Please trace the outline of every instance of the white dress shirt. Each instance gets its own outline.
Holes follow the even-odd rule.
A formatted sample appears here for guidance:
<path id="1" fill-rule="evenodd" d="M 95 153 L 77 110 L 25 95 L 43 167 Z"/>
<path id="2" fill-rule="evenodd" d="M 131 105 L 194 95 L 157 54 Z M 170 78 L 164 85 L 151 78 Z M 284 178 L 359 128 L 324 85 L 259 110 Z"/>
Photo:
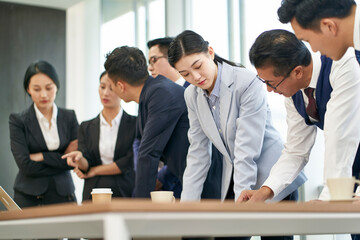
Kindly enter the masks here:
<path id="1" fill-rule="evenodd" d="M 353 39 L 354 43 L 354 47 L 356 50 L 360 50 L 360 9 L 359 5 L 357 6 L 356 7 L 355 17 L 354 28 Z"/>
<path id="2" fill-rule="evenodd" d="M 183 86 L 185 84 L 186 80 L 182 77 L 179 78 L 179 79 L 175 81 L 175 83 L 181 86 Z"/>
<path id="3" fill-rule="evenodd" d="M 326 178 L 343 177 L 348 177 L 352 176 L 352 165 L 359 145 L 360 137 L 360 71 L 353 50 L 349 49 L 342 59 L 333 62 L 329 79 L 333 90 L 327 105 L 324 124 L 325 151 L 324 156 L 324 188 L 319 197 L 320 200 L 329 200 L 330 198 L 326 182 Z M 268 178 L 263 185 L 270 187 L 273 191 L 275 196 L 291 183 L 308 162 L 310 153 L 316 138 L 317 125 L 310 126 L 306 124 L 303 117 L 299 114 L 294 105 L 292 98 L 286 98 L 285 103 L 287 114 L 287 122 L 288 126 L 287 137 L 285 147 L 279 160 L 272 169 Z M 313 55 L 313 72 L 310 84 L 309 86 L 315 88 L 316 86 L 321 66 L 320 55 Z M 307 105 L 308 100 L 304 93 L 305 103 Z"/>
<path id="4" fill-rule="evenodd" d="M 53 106 L 53 109 L 51 121 L 51 126 L 49 122 L 36 106 L 36 104 L 34 104 L 35 114 L 36 112 L 36 117 L 38 121 L 45 141 L 48 149 L 50 151 L 58 149 L 60 145 L 60 141 L 58 132 L 57 123 L 57 118 L 58 110 L 56 104 L 54 102 Z"/>
<path id="5" fill-rule="evenodd" d="M 99 151 L 101 160 L 103 165 L 110 164 L 113 162 L 114 154 L 117 138 L 119 128 L 123 111 L 122 107 L 119 112 L 115 118 L 111 121 L 112 126 L 106 121 L 101 112 L 100 117 L 100 130 Z"/>

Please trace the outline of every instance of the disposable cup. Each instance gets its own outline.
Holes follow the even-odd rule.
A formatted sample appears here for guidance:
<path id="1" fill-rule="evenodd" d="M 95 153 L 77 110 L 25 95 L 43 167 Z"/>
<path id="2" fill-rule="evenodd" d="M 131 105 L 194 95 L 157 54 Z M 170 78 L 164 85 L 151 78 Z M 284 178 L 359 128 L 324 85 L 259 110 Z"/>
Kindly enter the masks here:
<path id="1" fill-rule="evenodd" d="M 152 202 L 157 203 L 171 203 L 175 202 L 175 198 L 173 194 L 174 194 L 173 191 L 154 191 L 150 193 Z"/>
<path id="2" fill-rule="evenodd" d="M 112 198 L 112 193 L 111 188 L 94 188 L 91 193 L 92 195 L 92 202 L 95 204 L 101 203 L 100 204 L 106 203 L 110 203 Z"/>

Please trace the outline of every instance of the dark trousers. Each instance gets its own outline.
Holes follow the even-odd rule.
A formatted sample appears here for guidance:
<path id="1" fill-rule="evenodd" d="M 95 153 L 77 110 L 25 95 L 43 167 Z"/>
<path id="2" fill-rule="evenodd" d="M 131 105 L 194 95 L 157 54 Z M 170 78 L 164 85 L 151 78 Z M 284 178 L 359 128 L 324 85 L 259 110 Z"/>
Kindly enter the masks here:
<path id="1" fill-rule="evenodd" d="M 15 190 L 14 197 L 14 201 L 22 208 L 29 207 L 46 205 L 60 203 L 72 202 L 76 202 L 76 198 L 74 194 L 74 193 L 68 196 L 63 196 L 59 195 L 56 189 L 55 183 L 53 179 L 49 182 L 49 185 L 47 190 L 44 194 L 36 196 L 26 194 Z"/>

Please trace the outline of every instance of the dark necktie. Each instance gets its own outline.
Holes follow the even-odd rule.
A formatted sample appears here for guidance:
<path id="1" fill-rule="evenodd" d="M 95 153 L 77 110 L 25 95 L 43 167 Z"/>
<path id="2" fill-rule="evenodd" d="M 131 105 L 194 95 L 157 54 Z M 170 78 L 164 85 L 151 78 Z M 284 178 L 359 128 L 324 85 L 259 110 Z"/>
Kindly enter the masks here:
<path id="1" fill-rule="evenodd" d="M 357 61 L 360 63 L 360 51 L 359 50 L 355 50 L 355 53 Z"/>
<path id="2" fill-rule="evenodd" d="M 318 121 L 320 120 L 319 115 L 317 109 L 316 102 L 314 96 L 314 90 L 316 89 L 312 88 L 308 87 L 309 88 L 304 89 L 304 91 L 306 95 L 308 98 L 308 106 L 306 107 L 306 111 L 309 116 L 314 119 Z"/>

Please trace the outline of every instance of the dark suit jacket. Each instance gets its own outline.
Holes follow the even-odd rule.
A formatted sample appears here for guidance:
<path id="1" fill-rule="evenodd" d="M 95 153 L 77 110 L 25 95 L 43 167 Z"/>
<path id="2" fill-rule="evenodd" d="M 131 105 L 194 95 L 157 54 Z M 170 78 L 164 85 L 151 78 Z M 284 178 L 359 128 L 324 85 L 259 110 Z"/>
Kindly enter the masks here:
<path id="1" fill-rule="evenodd" d="M 140 143 L 136 168 L 135 197 L 150 197 L 150 192 L 154 190 L 158 171 L 159 160 L 161 160 L 167 165 L 169 170 L 179 179 L 182 181 L 182 177 L 186 163 L 186 158 L 189 145 L 187 134 L 189 128 L 189 124 L 184 96 L 184 88 L 164 77 L 160 75 L 154 79 L 150 75 L 145 83 L 140 96 L 137 126 L 137 137 L 140 138 Z"/>
<path id="2" fill-rule="evenodd" d="M 71 167 L 67 165 L 66 160 L 61 159 L 61 157 L 71 141 L 77 139 L 78 122 L 74 111 L 58 108 L 57 124 L 60 141 L 60 145 L 58 149 L 53 151 L 48 150 L 36 116 L 34 106 L 32 105 L 21 113 L 12 113 L 9 118 L 10 138 L 11 149 L 19 170 L 15 180 L 14 189 L 19 192 L 34 196 L 41 195 L 46 192 L 51 178 L 53 178 L 56 186 L 57 192 L 63 196 L 68 196 L 74 194 L 74 186 L 70 172 Z M 36 162 L 31 160 L 28 154 L 42 152 L 44 157 L 44 161 Z"/>
<path id="3" fill-rule="evenodd" d="M 128 115 L 124 110 L 120 123 L 114 155 L 114 161 L 122 172 L 123 173 L 118 175 L 98 176 L 87 179 L 85 179 L 83 194 L 83 200 L 87 200 L 91 198 L 91 189 L 97 187 L 110 187 L 116 184 L 116 189 L 112 189 L 114 193 L 113 197 L 131 197 L 133 191 L 135 179 L 133 160 L 133 154 L 132 145 L 135 137 L 136 117 Z M 100 115 L 91 120 L 81 123 L 78 134 L 79 148 L 83 155 L 88 161 L 90 167 L 96 166 L 102 164 L 99 151 L 100 125 Z"/>

